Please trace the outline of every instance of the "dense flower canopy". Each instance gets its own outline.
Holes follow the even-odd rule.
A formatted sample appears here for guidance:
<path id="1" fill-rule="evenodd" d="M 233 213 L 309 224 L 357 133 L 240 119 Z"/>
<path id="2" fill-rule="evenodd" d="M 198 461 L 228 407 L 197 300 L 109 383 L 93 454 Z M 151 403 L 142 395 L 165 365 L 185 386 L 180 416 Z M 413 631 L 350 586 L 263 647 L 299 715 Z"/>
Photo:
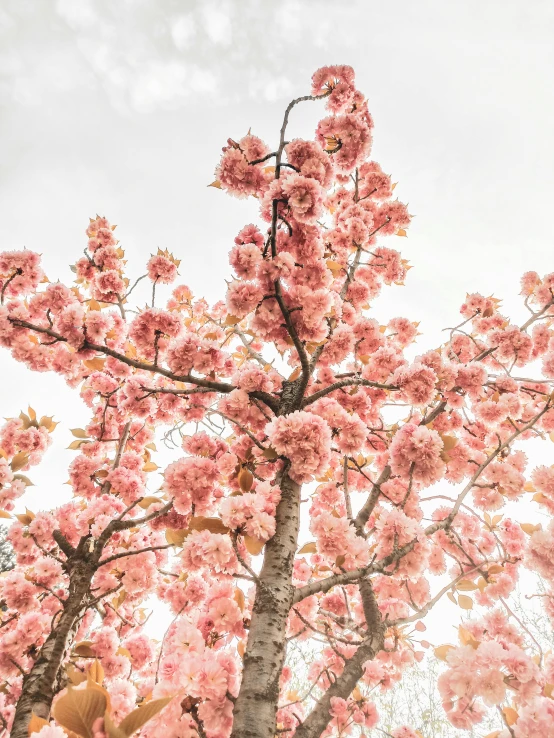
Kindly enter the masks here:
<path id="1" fill-rule="evenodd" d="M 76 455 L 68 470 L 73 500 L 54 509 L 15 514 L 30 481 L 26 474 L 48 450 L 57 423 L 30 410 L 0 428 L 0 507 L 4 518 L 14 517 L 8 533 L 17 567 L 1 576 L 0 719 L 6 735 L 23 738 L 31 732 L 43 738 L 121 738 L 140 731 L 142 738 L 246 738 L 347 736 L 379 727 L 379 716 L 370 692 L 390 689 L 429 644 L 421 639 L 424 617 L 446 593 L 464 609 L 479 605 L 481 615 L 460 628 L 460 643 L 435 649 L 447 663 L 438 685 L 453 726 L 469 729 L 499 707 L 501 738 L 554 737 L 554 658 L 540 653 L 505 604 L 524 567 L 554 581 L 554 523 L 529 527 L 499 510 L 530 495 L 548 516 L 554 511 L 554 469 L 544 465 L 530 470 L 519 442 L 554 432 L 554 274 L 525 273 L 521 290 L 530 318 L 518 327 L 501 313 L 498 299 L 469 293 L 445 343 L 411 358 L 419 325 L 402 316 L 381 324 L 368 310 L 382 289 L 402 284 L 410 267 L 395 247 L 412 219 L 380 165 L 370 159 L 373 123 L 350 66 L 331 66 L 314 73 L 311 93 L 290 103 L 275 149 L 250 133 L 225 145 L 213 185 L 233 196 L 258 199 L 260 223 L 244 225 L 228 255 L 233 276 L 221 301 L 211 306 L 178 283 L 164 307 L 156 305 L 156 286 L 177 281 L 180 264 L 166 249 L 149 258 L 145 276 L 152 285 L 152 305 L 134 310 L 126 255 L 106 217 L 89 220 L 86 253 L 75 262 L 73 286 L 47 280 L 37 253 L 25 250 L 0 253 L 0 344 L 31 370 L 61 374 L 91 412 L 87 427 L 74 430 Z M 327 108 L 312 140 L 286 139 L 289 114 L 302 101 L 318 101 Z M 318 645 L 303 694 L 293 688 L 287 649 L 292 641 Z M 146 601 L 155 596 L 174 614 L 164 637 L 155 641 L 145 633 Z M 180 451 L 164 470 L 161 486 L 151 482 L 157 438 L 178 432 Z M 314 540 L 297 548 L 302 515 Z M 397 726 L 392 738 L 417 738 L 411 726 Z M 554 620 L 554 600 L 549 590 L 543 602 Z"/>

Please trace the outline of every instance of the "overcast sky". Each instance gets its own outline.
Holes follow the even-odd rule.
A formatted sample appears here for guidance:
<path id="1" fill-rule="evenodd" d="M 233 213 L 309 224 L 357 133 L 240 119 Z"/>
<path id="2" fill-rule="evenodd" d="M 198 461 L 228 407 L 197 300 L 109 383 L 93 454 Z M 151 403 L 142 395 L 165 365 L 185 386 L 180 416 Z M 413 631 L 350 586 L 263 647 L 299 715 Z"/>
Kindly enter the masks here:
<path id="1" fill-rule="evenodd" d="M 420 351 L 440 343 L 440 328 L 454 324 L 466 291 L 479 291 L 505 298 L 505 307 L 517 320 L 522 314 L 518 280 L 523 270 L 554 271 L 554 244 L 551 212 L 554 195 L 553 96 L 554 4 L 548 0 L 332 0 L 0 0 L 0 204 L 3 249 L 27 248 L 41 252 L 49 279 L 71 280 L 70 266 L 86 246 L 85 230 L 89 215 L 102 214 L 115 223 L 133 275 L 139 276 L 150 253 L 162 246 L 181 258 L 181 278 L 199 295 L 214 301 L 223 296 L 224 278 L 228 276 L 227 253 L 239 228 L 256 218 L 255 202 L 235 200 L 208 186 L 226 138 L 243 136 L 250 127 L 271 145 L 276 142 L 283 110 L 291 98 L 309 92 L 311 75 L 320 65 L 340 63 L 352 64 L 375 120 L 373 157 L 399 182 L 396 192 L 416 216 L 407 237 L 393 242 L 413 264 L 405 288 L 389 289 L 372 310 L 381 323 L 398 314 L 421 321 Z M 33 476 L 38 484 L 27 499 L 37 508 L 59 493 L 74 452 L 64 450 L 70 439 L 68 428 L 84 424 L 88 415 L 59 377 L 29 372 L 1 353 L 0 415 L 11 416 L 30 403 L 42 414 L 55 414 L 62 424 L 56 433 L 56 445 Z M 309 102 L 292 113 L 290 135 L 311 136 L 323 108 Z"/>

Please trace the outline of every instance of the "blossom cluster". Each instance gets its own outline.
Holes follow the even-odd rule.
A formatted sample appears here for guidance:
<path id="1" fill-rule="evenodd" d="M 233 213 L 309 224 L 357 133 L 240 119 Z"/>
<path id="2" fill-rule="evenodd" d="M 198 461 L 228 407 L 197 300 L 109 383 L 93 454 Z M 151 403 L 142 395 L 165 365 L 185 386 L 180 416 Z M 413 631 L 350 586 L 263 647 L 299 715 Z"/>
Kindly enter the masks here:
<path id="1" fill-rule="evenodd" d="M 490 708 L 507 708 L 516 738 L 549 734 L 554 668 L 549 659 L 537 665 L 531 645 L 501 610 L 525 567 L 547 581 L 547 613 L 554 621 L 554 522 L 521 525 L 513 506 L 529 495 L 547 517 L 554 512 L 554 471 L 546 462 L 531 470 L 519 442 L 554 433 L 554 275 L 524 274 L 521 291 L 531 317 L 520 327 L 500 312 L 500 300 L 469 293 L 461 308 L 462 321 L 439 349 L 419 348 L 418 322 L 400 315 L 382 323 L 369 310 L 384 288 L 403 284 L 411 264 L 393 246 L 402 241 L 412 217 L 395 195 L 392 179 L 371 156 L 373 121 L 350 66 L 336 65 L 316 71 L 308 100 L 326 104 L 326 114 L 309 140 L 285 136 L 275 149 L 251 133 L 227 142 L 216 170 L 216 189 L 258 202 L 260 222 L 243 226 L 230 245 L 231 280 L 222 299 L 212 306 L 178 283 L 180 261 L 161 248 L 145 264 L 146 282 L 130 278 L 125 253 L 105 216 L 89 220 L 85 255 L 76 260 L 74 285 L 48 281 L 34 251 L 0 253 L 0 344 L 31 371 L 57 373 L 75 390 L 90 413 L 86 427 L 73 430 L 68 485 L 74 497 L 55 509 L 19 512 L 29 480 L 25 473 L 47 450 L 55 422 L 30 410 L 0 429 L 0 508 L 4 517 L 15 516 L 8 533 L 17 567 L 1 578 L 0 714 L 6 726 L 27 734 L 29 687 L 44 658 L 57 658 L 50 703 L 64 699 L 63 683 L 85 690 L 93 672 L 108 691 L 114 724 L 150 700 L 170 698 L 164 711 L 140 727 L 141 737 L 224 738 L 244 734 L 245 704 L 273 700 L 262 735 L 306 736 L 305 721 L 321 721 L 324 736 L 347 736 L 380 725 L 371 690 L 390 690 L 425 652 L 418 623 L 447 590 L 461 608 L 481 607 L 485 615 L 462 631 L 462 645 L 449 650 L 439 685 L 448 717 L 457 728 L 472 728 Z M 324 642 L 309 667 L 306 695 L 293 690 L 285 640 Z M 173 615 L 163 638 L 149 638 L 147 609 L 157 598 Z M 109 719 L 103 714 L 86 730 L 96 738 L 109 734 Z M 157 476 L 159 442 L 177 451 Z M 54 709 L 55 724 L 40 726 L 41 738 L 65 736 Z M 147 283 L 149 305 L 135 310 L 129 301 Z M 79 622 L 62 643 L 56 641 L 72 611 Z M 404 725 L 393 730 L 393 738 L 414 738 L 418 733 Z M 450 585 L 437 595 L 436 577 L 447 577 Z M 314 539 L 298 544 L 307 530 Z"/>

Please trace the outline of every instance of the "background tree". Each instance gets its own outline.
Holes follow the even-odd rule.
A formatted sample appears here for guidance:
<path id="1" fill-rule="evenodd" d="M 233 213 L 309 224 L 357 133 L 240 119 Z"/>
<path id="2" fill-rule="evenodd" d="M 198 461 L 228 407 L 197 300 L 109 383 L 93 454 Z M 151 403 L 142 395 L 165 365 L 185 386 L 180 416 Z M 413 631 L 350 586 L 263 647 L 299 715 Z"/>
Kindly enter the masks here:
<path id="1" fill-rule="evenodd" d="M 5 572 L 13 569 L 15 562 L 15 558 L 12 547 L 7 540 L 7 530 L 4 526 L 0 526 L 0 572 Z"/>
<path id="2" fill-rule="evenodd" d="M 74 265 L 75 285 L 48 282 L 33 251 L 0 254 L 0 343 L 34 371 L 56 371 L 78 390 L 92 417 L 86 428 L 73 429 L 76 456 L 68 471 L 74 499 L 52 510 L 19 512 L 8 533 L 18 564 L 0 580 L 6 610 L 0 625 L 0 709 L 5 731 L 17 738 L 36 732 L 43 738 L 141 736 L 267 738 L 282 734 L 304 738 L 382 730 L 372 692 L 391 689 L 421 654 L 425 616 L 446 595 L 465 611 L 479 604 L 481 617 L 459 628 L 460 643 L 439 645 L 434 654 L 448 663 L 437 681 L 445 711 L 455 728 L 472 729 L 491 709 L 500 715 L 502 738 L 552 735 L 554 662 L 529 635 L 506 602 L 524 565 L 553 581 L 554 526 L 519 525 L 518 505 L 528 493 L 549 514 L 554 508 L 554 469 L 542 465 L 526 477 L 526 457 L 516 444 L 554 431 L 553 275 L 524 274 L 521 287 L 530 317 L 519 327 L 499 312 L 499 299 L 469 293 L 461 308 L 462 322 L 448 330 L 446 344 L 411 358 L 418 324 L 399 316 L 382 325 L 367 313 L 383 286 L 403 283 L 409 264 L 381 238 L 406 235 L 410 214 L 393 196 L 394 184 L 370 156 L 373 122 L 349 66 L 318 69 L 310 93 L 289 103 L 275 148 L 250 133 L 224 147 L 214 186 L 238 197 L 256 197 L 263 226 L 245 225 L 229 254 L 234 275 L 223 300 L 211 307 L 181 284 L 159 308 L 160 287 L 177 279 L 179 263 L 167 250 L 153 255 L 147 265 L 149 306 L 137 309 L 129 304 L 146 282 L 128 277 L 125 254 L 106 217 L 90 219 L 86 252 Z M 10 515 L 30 482 L 23 473 L 46 452 L 56 423 L 30 409 L 0 428 L 0 503 Z M 290 112 L 305 100 L 323 102 L 328 110 L 310 141 L 287 136 Z M 169 605 L 175 616 L 161 641 L 147 637 L 145 602 L 154 594 Z M 179 438 L 184 454 L 167 465 L 158 484 L 153 480 L 156 432 Z M 306 693 L 294 688 L 291 658 L 312 648 Z M 393 738 L 415 738 L 417 729 L 403 725 L 389 729 Z M 313 539 L 299 548 L 299 532 L 304 522 Z M 515 505 L 515 516 L 496 513 L 508 503 Z M 547 612 L 552 613 L 549 589 L 543 597 Z"/>

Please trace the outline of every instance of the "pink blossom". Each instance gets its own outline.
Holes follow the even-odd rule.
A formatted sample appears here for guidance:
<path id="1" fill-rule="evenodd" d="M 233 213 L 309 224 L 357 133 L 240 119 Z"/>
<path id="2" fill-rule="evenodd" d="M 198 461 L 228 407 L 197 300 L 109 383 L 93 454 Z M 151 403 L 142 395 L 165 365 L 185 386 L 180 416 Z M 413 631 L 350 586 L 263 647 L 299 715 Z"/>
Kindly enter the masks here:
<path id="1" fill-rule="evenodd" d="M 269 423 L 266 430 L 270 443 L 278 453 L 287 457 L 291 463 L 290 473 L 292 478 L 299 483 L 320 475 L 325 471 L 330 457 L 330 451 L 331 435 L 329 427 L 325 421 L 309 412 L 301 411 L 296 411 L 288 415 L 276 418 Z"/>
<path id="2" fill-rule="evenodd" d="M 250 195 L 257 194 L 264 187 L 266 180 L 262 167 L 259 165 L 250 165 L 245 153 L 237 146 L 231 145 L 225 149 L 219 165 L 216 171 L 216 178 L 220 183 L 223 189 L 225 189 L 231 194 L 240 198 Z"/>
<path id="3" fill-rule="evenodd" d="M 444 472 L 444 464 L 440 456 L 443 447 L 443 443 L 438 433 L 424 426 L 417 426 L 412 423 L 407 423 L 398 430 L 393 439 L 390 449 L 391 467 L 394 473 L 407 477 L 412 473 L 414 479 L 419 480 L 427 485 L 438 481 Z"/>
<path id="4" fill-rule="evenodd" d="M 240 318 L 244 317 L 254 309 L 262 299 L 263 295 L 259 286 L 252 282 L 240 282 L 236 281 L 231 283 L 228 288 L 226 300 L 227 306 L 231 314 Z"/>
<path id="5" fill-rule="evenodd" d="M 422 406 L 428 404 L 434 396 L 437 378 L 433 370 L 419 363 L 416 363 L 408 367 L 399 367 L 393 375 L 392 382 L 398 386 L 411 405 L 418 406 Z"/>
<path id="6" fill-rule="evenodd" d="M 214 486 L 218 476 L 217 468 L 213 460 L 199 457 L 187 457 L 174 462 L 167 467 L 164 474 L 164 488 L 174 499 L 175 510 L 183 514 L 189 513 L 193 503 L 198 512 L 207 511 L 213 498 Z"/>
<path id="7" fill-rule="evenodd" d="M 44 274 L 40 266 L 40 255 L 34 252 L 25 250 L 23 251 L 8 251 L 0 253 L 0 287 L 6 296 L 11 297 L 28 294 L 36 289 Z"/>
<path id="8" fill-rule="evenodd" d="M 328 97 L 326 103 L 327 108 L 335 112 L 341 112 L 345 109 L 349 108 L 353 101 L 355 92 L 354 81 L 354 70 L 349 65 L 337 65 L 323 67 L 317 70 L 312 77 L 312 95 L 318 96 L 327 93 Z"/>
<path id="9" fill-rule="evenodd" d="M 150 258 L 147 264 L 147 272 L 149 277 L 153 282 L 157 282 L 165 284 L 169 284 L 174 281 L 177 276 L 177 267 L 175 263 L 164 255 L 159 253 Z"/>
<path id="10" fill-rule="evenodd" d="M 333 162 L 341 172 L 349 172 L 358 164 L 362 163 L 365 158 L 369 155 L 372 141 L 370 125 L 358 115 L 347 113 L 347 114 L 331 116 L 320 121 L 316 133 L 318 141 L 329 152 Z"/>
<path id="11" fill-rule="evenodd" d="M 323 196 L 323 191 L 321 186 L 315 179 L 306 177 L 293 173 L 287 177 L 282 187 L 283 193 L 291 210 L 292 215 L 295 220 L 302 223 L 314 223 L 320 216 L 322 212 Z"/>
<path id="12" fill-rule="evenodd" d="M 236 559 L 230 538 L 226 535 L 209 533 L 209 531 L 194 531 L 187 538 L 183 546 L 182 558 L 185 566 L 192 571 L 198 570 L 207 567 L 213 567 L 215 571 L 233 571 Z"/>
<path id="13" fill-rule="evenodd" d="M 174 338 L 181 332 L 182 324 L 177 316 L 161 309 L 151 308 L 145 310 L 132 321 L 129 331 L 129 335 L 136 345 L 141 354 L 146 358 L 151 360 L 164 355 L 169 343 L 169 338 Z"/>

